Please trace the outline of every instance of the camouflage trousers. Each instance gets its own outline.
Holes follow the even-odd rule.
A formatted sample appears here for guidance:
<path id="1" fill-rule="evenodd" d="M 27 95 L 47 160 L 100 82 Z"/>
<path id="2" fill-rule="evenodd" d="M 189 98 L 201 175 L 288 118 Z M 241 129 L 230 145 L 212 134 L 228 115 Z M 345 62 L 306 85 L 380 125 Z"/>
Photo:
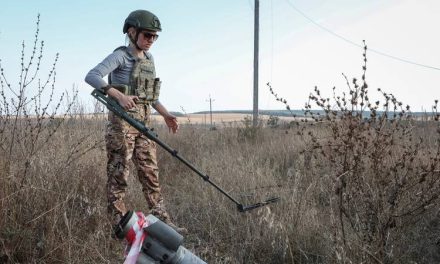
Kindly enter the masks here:
<path id="1" fill-rule="evenodd" d="M 143 193 L 151 213 L 165 221 L 169 220 L 169 216 L 164 207 L 159 180 L 159 176 L 156 152 L 156 143 L 152 141 L 132 127 L 126 122 L 111 112 L 109 114 L 109 122 L 107 126 L 106 141 L 107 155 L 108 159 L 107 166 L 107 173 L 108 177 L 107 186 L 108 210 L 111 220 L 114 224 L 118 223 L 120 219 L 127 211 L 124 201 L 129 173 L 129 163 L 131 159 L 136 167 L 138 179 L 141 184 Z M 149 111 L 144 111 L 142 104 L 137 106 L 141 112 L 136 118 L 149 123 Z"/>

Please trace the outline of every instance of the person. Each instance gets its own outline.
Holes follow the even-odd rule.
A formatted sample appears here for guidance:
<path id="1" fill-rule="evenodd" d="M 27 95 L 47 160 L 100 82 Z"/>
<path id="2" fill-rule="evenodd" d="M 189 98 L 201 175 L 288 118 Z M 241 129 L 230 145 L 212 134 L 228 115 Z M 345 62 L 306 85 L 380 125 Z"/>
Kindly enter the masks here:
<path id="1" fill-rule="evenodd" d="M 158 38 L 157 32 L 162 31 L 160 22 L 156 15 L 146 10 L 137 10 L 130 13 L 126 19 L 123 28 L 123 32 L 129 40 L 129 45 L 118 48 L 95 67 L 89 71 L 85 78 L 86 82 L 96 89 L 100 89 L 109 96 L 115 99 L 132 117 L 142 121 L 148 126 L 151 120 L 151 108 L 155 109 L 164 119 L 169 130 L 176 134 L 179 127 L 176 117 L 168 112 L 158 99 L 161 81 L 157 78 L 153 58 L 149 50 Z M 142 186 L 142 190 L 151 213 L 181 233 L 185 233 L 187 229 L 176 226 L 165 208 L 159 182 L 159 177 L 156 153 L 156 144 L 110 111 L 108 117 L 107 131 L 105 136 L 108 161 L 107 166 L 107 173 L 108 179 L 107 184 L 108 212 L 113 223 L 117 224 L 121 218 L 127 211 L 124 201 L 129 173 L 129 160 L 133 161 L 137 170 L 138 178 Z M 108 83 L 102 78 L 108 74 Z"/>

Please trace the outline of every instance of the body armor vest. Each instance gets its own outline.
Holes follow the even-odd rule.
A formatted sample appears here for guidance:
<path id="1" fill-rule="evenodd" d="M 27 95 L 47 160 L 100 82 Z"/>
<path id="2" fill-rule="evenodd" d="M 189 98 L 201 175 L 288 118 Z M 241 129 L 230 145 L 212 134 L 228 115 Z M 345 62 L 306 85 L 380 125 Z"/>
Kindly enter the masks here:
<path id="1" fill-rule="evenodd" d="M 155 77 L 155 68 L 153 62 L 148 59 L 145 58 L 141 59 L 137 59 L 133 67 L 132 71 L 130 75 L 130 88 L 129 95 L 135 95 L 139 97 L 140 101 L 147 103 L 152 103 L 158 100 L 159 95 L 160 91 L 160 86 L 161 82 L 160 79 Z"/>
<path id="2" fill-rule="evenodd" d="M 135 59 L 134 65 L 130 74 L 129 85 L 111 83 L 110 85 L 126 95 L 133 95 L 138 96 L 139 100 L 136 101 L 136 106 L 129 110 L 128 113 L 133 117 L 139 120 L 149 121 L 151 110 L 151 105 L 159 99 L 161 82 L 159 78 L 156 78 L 156 74 L 154 64 L 152 60 L 147 58 L 137 58 L 130 53 L 127 47 L 123 46 L 116 49 L 115 51 L 119 49 L 123 49 L 128 53 L 131 58 Z M 109 84 L 111 78 L 109 73 Z"/>

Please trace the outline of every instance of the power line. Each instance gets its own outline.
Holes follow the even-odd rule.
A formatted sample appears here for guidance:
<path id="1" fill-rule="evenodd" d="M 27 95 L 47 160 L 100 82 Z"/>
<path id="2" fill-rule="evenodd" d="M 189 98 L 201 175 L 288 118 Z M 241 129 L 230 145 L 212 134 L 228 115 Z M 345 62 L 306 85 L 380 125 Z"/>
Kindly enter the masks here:
<path id="1" fill-rule="evenodd" d="M 309 21 L 321 29 L 338 38 L 348 43 L 358 47 L 363 48 L 363 45 L 361 45 L 340 35 L 325 27 L 315 21 L 299 9 L 293 4 L 288 0 L 285 1 L 289 4 L 290 8 L 291 7 L 297 12 Z M 422 67 L 435 70 L 440 70 L 440 68 L 424 64 L 419 63 L 405 59 L 394 56 L 375 49 L 368 48 L 368 51 L 387 57 L 392 59 L 406 63 L 411 64 Z"/>

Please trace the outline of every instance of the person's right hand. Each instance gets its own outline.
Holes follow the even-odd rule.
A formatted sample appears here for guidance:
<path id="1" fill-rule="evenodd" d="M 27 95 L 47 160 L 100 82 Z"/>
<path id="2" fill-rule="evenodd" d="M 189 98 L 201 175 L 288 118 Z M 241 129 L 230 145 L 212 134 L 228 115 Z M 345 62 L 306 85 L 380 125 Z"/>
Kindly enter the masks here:
<path id="1" fill-rule="evenodd" d="M 136 96 L 125 95 L 116 89 L 112 87 L 107 91 L 107 94 L 117 100 L 118 103 L 126 110 L 128 110 L 134 107 L 135 107 L 138 97 Z"/>
<path id="2" fill-rule="evenodd" d="M 136 106 L 136 102 L 138 99 L 138 97 L 136 96 L 126 95 L 122 94 L 117 100 L 120 105 L 126 110 L 128 110 Z"/>

